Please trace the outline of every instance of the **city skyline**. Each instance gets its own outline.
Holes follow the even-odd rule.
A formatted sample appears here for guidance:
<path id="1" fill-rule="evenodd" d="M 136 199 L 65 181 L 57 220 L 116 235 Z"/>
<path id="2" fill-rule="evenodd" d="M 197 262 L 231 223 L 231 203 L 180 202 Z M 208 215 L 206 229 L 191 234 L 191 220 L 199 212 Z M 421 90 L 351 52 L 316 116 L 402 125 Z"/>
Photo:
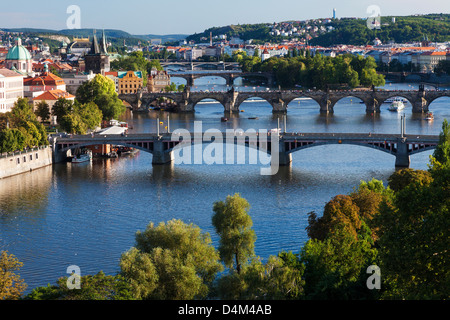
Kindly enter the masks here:
<path id="1" fill-rule="evenodd" d="M 179 0 L 174 0 L 170 2 L 158 3 L 140 0 L 136 0 L 131 3 L 115 0 L 107 1 L 93 1 L 79 0 L 75 2 L 66 0 L 48 3 L 39 3 L 28 0 L 23 0 L 19 10 L 16 5 L 9 3 L 4 4 L 0 13 L 1 28 L 36 28 L 60 30 L 68 28 L 67 21 L 71 14 L 67 12 L 67 8 L 72 5 L 77 5 L 80 9 L 80 28 L 113 29 L 125 31 L 134 35 L 153 34 L 157 35 L 202 33 L 205 29 L 235 24 L 246 24 L 278 22 L 292 20 L 303 20 L 321 18 L 331 18 L 335 7 L 337 18 L 346 17 L 353 17 L 364 18 L 376 13 L 369 6 L 378 6 L 381 16 L 403 16 L 417 14 L 440 13 L 450 13 L 450 2 L 441 0 L 432 0 L 425 2 L 413 0 L 409 1 L 402 0 L 394 2 L 385 0 L 377 1 L 339 1 L 324 0 L 319 3 L 308 3 L 290 0 L 278 1 L 276 7 L 270 0 L 248 1 L 244 2 L 234 0 L 230 0 L 225 3 L 200 0 L 187 2 Z"/>

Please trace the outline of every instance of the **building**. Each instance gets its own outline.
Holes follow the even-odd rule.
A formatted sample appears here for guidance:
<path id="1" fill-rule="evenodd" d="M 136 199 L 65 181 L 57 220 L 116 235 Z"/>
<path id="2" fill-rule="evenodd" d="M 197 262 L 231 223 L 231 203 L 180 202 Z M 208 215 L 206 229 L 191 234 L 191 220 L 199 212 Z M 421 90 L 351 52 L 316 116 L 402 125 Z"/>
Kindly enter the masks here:
<path id="1" fill-rule="evenodd" d="M 434 68 L 438 65 L 439 61 L 444 60 L 446 60 L 446 52 L 444 51 L 435 51 L 429 52 L 431 51 L 427 52 L 424 52 L 420 54 L 419 59 L 419 68 L 421 72 L 429 73 L 434 72 Z"/>
<path id="2" fill-rule="evenodd" d="M 152 70 L 151 74 L 148 79 L 147 86 L 149 92 L 159 92 L 163 90 L 166 86 L 170 86 L 171 82 L 171 79 L 169 74 L 165 71 L 158 71 L 155 69 L 153 70 Z"/>
<path id="3" fill-rule="evenodd" d="M 95 32 L 94 34 L 89 53 L 84 56 L 84 71 L 89 73 L 91 71 L 96 74 L 103 74 L 110 71 L 110 59 L 108 53 L 107 54 L 106 40 L 104 32 L 103 32 L 101 44 L 99 46 Z"/>
<path id="4" fill-rule="evenodd" d="M 265 48 L 261 55 L 261 61 L 264 61 L 270 58 L 270 54 L 267 49 L 268 48 Z"/>
<path id="5" fill-rule="evenodd" d="M 96 76 L 93 72 L 88 73 L 80 72 L 75 73 L 71 72 L 72 73 L 62 73 L 61 76 L 64 81 L 66 85 L 66 91 L 72 94 L 76 94 L 77 89 L 84 83 L 91 80 Z"/>
<path id="6" fill-rule="evenodd" d="M 105 72 L 105 76 L 109 78 L 113 81 L 115 85 L 115 89 L 118 94 L 119 90 L 119 83 L 118 72 L 116 71 L 108 71 L 110 72 Z"/>
<path id="7" fill-rule="evenodd" d="M 23 97 L 23 75 L 17 72 L 4 68 L 0 70 L 0 113 L 5 113 L 11 111 L 17 99 Z"/>
<path id="8" fill-rule="evenodd" d="M 66 85 L 64 80 L 48 71 L 48 66 L 46 63 L 45 67 L 45 71 L 40 75 L 32 77 L 28 77 L 23 80 L 23 88 L 25 97 L 33 98 L 40 95 L 46 91 L 53 90 L 57 90 L 66 91 Z"/>
<path id="9" fill-rule="evenodd" d="M 32 73 L 32 67 L 33 67 L 31 54 L 22 44 L 21 38 L 16 38 L 16 45 L 9 49 L 7 54 L 5 58 L 5 64 L 6 68 L 13 70 L 14 69 L 23 74 L 23 75 L 27 75 Z"/>
<path id="10" fill-rule="evenodd" d="M 88 53 L 91 47 L 91 43 L 88 38 L 81 38 L 73 37 L 73 42 L 68 45 L 66 49 L 66 54 L 72 54 L 80 56 L 82 56 Z"/>
<path id="11" fill-rule="evenodd" d="M 117 76 L 118 78 L 118 93 L 120 94 L 137 93 L 138 90 L 143 88 L 143 81 L 142 72 L 140 71 L 119 71 Z"/>

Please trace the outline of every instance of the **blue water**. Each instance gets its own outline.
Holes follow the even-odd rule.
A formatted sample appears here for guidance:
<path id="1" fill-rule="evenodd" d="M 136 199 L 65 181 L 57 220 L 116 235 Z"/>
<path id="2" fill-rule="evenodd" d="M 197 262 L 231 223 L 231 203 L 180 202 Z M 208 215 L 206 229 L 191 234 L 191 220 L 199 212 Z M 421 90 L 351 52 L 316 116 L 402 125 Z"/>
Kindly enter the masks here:
<path id="1" fill-rule="evenodd" d="M 213 203 L 235 193 L 240 193 L 251 205 L 250 213 L 257 238 L 255 251 L 263 260 L 283 250 L 298 252 L 306 240 L 307 212 L 315 211 L 320 215 L 326 202 L 336 195 L 349 193 L 362 180 L 379 179 L 385 182 L 394 171 L 395 157 L 373 149 L 347 145 L 330 145 L 306 149 L 293 154 L 292 167 L 282 168 L 276 176 L 260 176 L 260 165 L 202 165 L 186 164 L 152 167 L 152 155 L 142 151 L 134 156 L 103 160 L 97 159 L 90 163 L 77 164 L 65 163 L 6 179 L 0 180 L 0 250 L 7 250 L 25 264 L 20 272 L 30 290 L 35 287 L 54 283 L 60 276 L 66 276 L 67 266 L 79 265 L 82 275 L 96 273 L 101 270 L 108 274 L 116 274 L 121 254 L 133 246 L 135 232 L 146 228 L 147 224 L 177 219 L 198 225 L 202 230 L 211 234 L 214 246 L 218 246 L 218 238 L 211 224 Z M 433 122 L 424 121 L 422 116 L 412 115 L 410 105 L 398 114 L 387 111 L 387 105 L 383 107 L 380 115 L 366 116 L 365 105 L 355 98 L 345 98 L 337 104 L 333 115 L 320 115 L 318 104 L 311 100 L 297 100 L 290 103 L 286 119 L 287 131 L 320 132 L 353 132 L 400 133 L 400 114 L 406 115 L 406 132 L 413 134 L 439 134 L 443 118 L 450 119 L 450 98 L 439 98 L 429 108 L 436 115 Z M 193 121 L 202 121 L 203 129 L 216 128 L 222 130 L 229 128 L 256 129 L 276 128 L 278 121 L 284 126 L 284 117 L 272 115 L 270 104 L 264 101 L 245 102 L 240 108 L 244 111 L 228 122 L 220 122 L 224 108 L 218 103 L 204 103 L 196 105 L 196 113 L 192 115 L 170 115 L 170 129 L 193 128 Z M 152 112 L 148 114 L 128 114 L 127 120 L 133 128 L 131 132 L 156 132 L 156 118 L 167 122 L 167 113 Z M 411 156 L 411 168 L 427 169 L 428 158 L 432 151 Z M 215 79 L 202 79 L 197 83 L 213 87 Z M 394 84 L 398 89 L 416 87 L 411 84 Z M 256 116 L 257 120 L 247 119 Z"/>

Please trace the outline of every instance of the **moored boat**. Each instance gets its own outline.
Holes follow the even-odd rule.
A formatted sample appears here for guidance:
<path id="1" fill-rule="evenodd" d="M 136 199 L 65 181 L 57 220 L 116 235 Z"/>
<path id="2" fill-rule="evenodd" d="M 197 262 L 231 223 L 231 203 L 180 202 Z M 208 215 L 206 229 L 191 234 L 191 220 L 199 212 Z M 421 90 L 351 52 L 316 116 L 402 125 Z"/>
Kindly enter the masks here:
<path id="1" fill-rule="evenodd" d="M 92 160 L 92 152 L 88 151 L 88 152 L 82 154 L 76 155 L 74 155 L 71 162 L 74 163 L 80 163 L 90 161 Z"/>

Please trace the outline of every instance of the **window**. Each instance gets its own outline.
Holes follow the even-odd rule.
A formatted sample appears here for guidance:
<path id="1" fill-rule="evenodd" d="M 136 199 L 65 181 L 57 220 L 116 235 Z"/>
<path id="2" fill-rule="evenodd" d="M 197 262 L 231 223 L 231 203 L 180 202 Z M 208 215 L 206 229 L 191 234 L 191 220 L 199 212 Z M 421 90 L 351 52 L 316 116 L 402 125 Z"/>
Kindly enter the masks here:
<path id="1" fill-rule="evenodd" d="M 33 155 L 31 153 L 30 155 L 30 161 L 34 160 L 33 159 Z"/>
<path id="2" fill-rule="evenodd" d="M 35 159 L 38 159 L 39 157 L 37 152 L 35 155 Z"/>
<path id="3" fill-rule="evenodd" d="M 23 156 L 23 161 L 25 164 L 26 160 L 26 156 Z"/>
<path id="4" fill-rule="evenodd" d="M 20 164 L 20 158 L 17 158 L 17 164 Z"/>

